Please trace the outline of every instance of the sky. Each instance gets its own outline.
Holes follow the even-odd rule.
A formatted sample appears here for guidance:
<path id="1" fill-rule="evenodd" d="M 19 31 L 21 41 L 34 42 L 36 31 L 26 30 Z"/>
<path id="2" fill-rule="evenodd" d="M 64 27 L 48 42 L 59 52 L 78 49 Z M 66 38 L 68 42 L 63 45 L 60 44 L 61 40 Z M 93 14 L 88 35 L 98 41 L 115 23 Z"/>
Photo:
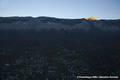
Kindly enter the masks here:
<path id="1" fill-rule="evenodd" d="M 1 17 L 18 16 L 22 16 L 22 17 L 26 16 L 30 16 L 35 17 L 44 16 L 60 18 L 68 18 L 73 19 L 78 18 L 82 18 L 94 16 L 98 19 L 120 19 L 120 0 L 0 0 L 0 15 Z"/>

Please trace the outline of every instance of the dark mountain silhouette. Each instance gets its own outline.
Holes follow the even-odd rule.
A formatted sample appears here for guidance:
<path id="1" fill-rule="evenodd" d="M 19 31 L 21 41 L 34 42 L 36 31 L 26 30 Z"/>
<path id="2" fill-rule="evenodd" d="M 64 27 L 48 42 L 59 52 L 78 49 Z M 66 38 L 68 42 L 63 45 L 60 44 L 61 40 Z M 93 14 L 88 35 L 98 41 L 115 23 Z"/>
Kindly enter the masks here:
<path id="1" fill-rule="evenodd" d="M 67 30 L 76 29 L 90 30 L 91 29 L 94 27 L 100 30 L 107 31 L 119 31 L 120 29 L 120 20 L 86 20 L 86 18 L 84 19 L 63 19 L 48 17 L 39 17 L 35 18 L 29 17 L 0 17 L 0 30 L 5 29 L 11 29 L 16 30 L 14 29 L 21 30 L 34 29 L 38 30 L 45 29 L 49 29 L 54 28 L 58 30 L 63 29 Z M 91 19 L 93 19 L 91 18 L 97 19 L 93 17 L 88 18 Z"/>
<path id="2" fill-rule="evenodd" d="M 73 75 L 77 76 L 78 75 L 112 75 L 119 75 L 120 73 L 120 63 L 119 65 L 120 59 L 120 20 L 97 20 L 75 19 L 62 19 L 50 17 L 35 17 L 37 18 L 29 17 L 0 17 L 0 70 L 0 75 L 2 75 L 6 80 L 6 75 L 11 76 L 6 73 L 13 73 L 10 75 L 14 74 L 22 75 L 22 77 L 18 77 L 20 80 L 23 77 L 27 77 L 21 72 L 23 70 L 26 75 L 28 75 L 29 71 L 29 65 L 30 67 L 30 71 L 33 71 L 34 75 L 36 79 L 38 78 L 43 80 L 47 78 L 53 80 L 58 78 L 59 79 L 66 78 L 70 80 L 72 79 L 76 79 L 77 78 L 71 75 Z M 38 73 L 34 71 L 37 70 L 42 72 Z M 31 79 L 31 75 L 29 74 L 30 75 L 27 79 Z M 41 55 L 45 57 L 39 58 L 41 57 L 37 55 Z M 42 67 L 38 66 L 38 61 Z M 4 66 L 8 65 L 11 67 L 6 67 Z M 34 65 L 36 67 L 31 67 Z M 64 76 L 69 76 L 65 78 Z M 53 68 L 56 67 L 58 68 Z M 28 74 L 27 72 L 28 69 Z M 54 73 L 49 73 L 52 72 Z"/>

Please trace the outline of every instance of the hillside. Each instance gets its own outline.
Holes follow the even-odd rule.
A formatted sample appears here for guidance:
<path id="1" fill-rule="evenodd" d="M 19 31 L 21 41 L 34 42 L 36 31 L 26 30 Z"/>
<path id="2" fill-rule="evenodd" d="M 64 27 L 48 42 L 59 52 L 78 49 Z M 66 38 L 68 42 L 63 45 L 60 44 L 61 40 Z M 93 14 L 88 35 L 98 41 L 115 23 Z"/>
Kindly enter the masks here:
<path id="1" fill-rule="evenodd" d="M 0 17 L 0 29 L 18 29 L 16 30 L 22 29 L 20 30 L 34 29 L 38 30 L 45 29 L 49 29 L 54 28 L 58 30 L 62 29 L 69 30 L 74 29 L 78 29 L 89 30 L 94 27 L 100 30 L 115 31 L 119 31 L 120 29 L 120 20 L 86 20 L 86 18 L 84 19 L 63 19 L 48 17 L 35 17 L 37 18 L 29 17 Z M 92 18 L 94 17 L 89 17 Z"/>
<path id="2" fill-rule="evenodd" d="M 0 79 L 13 79 L 11 80 L 18 79 L 22 80 L 24 79 L 28 80 L 39 79 L 44 80 L 47 78 L 51 80 L 63 79 L 74 80 L 72 79 L 77 80 L 77 75 L 108 75 L 113 76 L 115 75 L 120 76 L 120 24 L 120 20 L 97 20 L 75 19 L 62 19 L 50 17 L 35 17 L 37 18 L 29 17 L 0 17 L 0 70 Z"/>

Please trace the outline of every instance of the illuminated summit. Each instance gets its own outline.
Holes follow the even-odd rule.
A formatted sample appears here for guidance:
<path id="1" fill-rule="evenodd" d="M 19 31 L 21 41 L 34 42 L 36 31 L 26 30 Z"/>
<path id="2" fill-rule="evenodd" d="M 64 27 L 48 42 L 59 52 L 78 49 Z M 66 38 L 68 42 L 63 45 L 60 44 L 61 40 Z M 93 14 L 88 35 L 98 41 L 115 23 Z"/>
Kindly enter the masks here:
<path id="1" fill-rule="evenodd" d="M 97 20 L 97 18 L 93 16 L 89 17 L 84 19 L 88 20 Z"/>

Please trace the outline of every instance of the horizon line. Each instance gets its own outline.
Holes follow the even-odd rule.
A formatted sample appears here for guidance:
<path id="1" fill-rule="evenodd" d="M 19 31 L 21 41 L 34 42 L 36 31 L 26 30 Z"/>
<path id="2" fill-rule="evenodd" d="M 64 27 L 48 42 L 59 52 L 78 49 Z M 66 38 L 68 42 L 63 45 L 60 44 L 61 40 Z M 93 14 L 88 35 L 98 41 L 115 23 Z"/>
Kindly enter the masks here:
<path id="1" fill-rule="evenodd" d="M 55 18 L 62 19 L 83 19 L 88 17 L 79 18 L 81 17 L 77 18 L 69 18 L 59 17 L 47 16 L 0 16 L 1 17 L 30 17 L 34 18 L 43 17 Z M 100 19 L 96 19 L 99 20 L 119 20 L 120 18 L 103 18 L 105 19 L 102 18 Z M 90 17 L 91 17 L 91 16 L 90 15 Z M 94 15 L 94 17 L 95 17 L 95 16 Z"/>

